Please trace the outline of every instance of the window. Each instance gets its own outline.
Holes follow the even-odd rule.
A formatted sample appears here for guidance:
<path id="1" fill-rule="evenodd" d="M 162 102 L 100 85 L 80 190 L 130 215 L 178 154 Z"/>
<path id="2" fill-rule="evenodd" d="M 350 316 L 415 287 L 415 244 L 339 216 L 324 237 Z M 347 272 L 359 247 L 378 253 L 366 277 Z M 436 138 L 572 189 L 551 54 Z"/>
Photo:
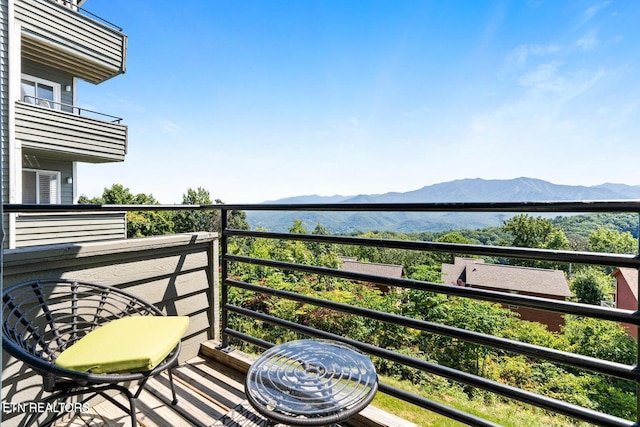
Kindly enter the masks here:
<path id="1" fill-rule="evenodd" d="M 23 74 L 21 84 L 21 101 L 49 108 L 56 109 L 60 109 L 60 84 L 42 79 L 26 75 Z"/>
<path id="2" fill-rule="evenodd" d="M 59 203 L 60 187 L 60 172 L 33 170 L 23 170 L 22 175 L 22 203 L 53 204 Z"/>

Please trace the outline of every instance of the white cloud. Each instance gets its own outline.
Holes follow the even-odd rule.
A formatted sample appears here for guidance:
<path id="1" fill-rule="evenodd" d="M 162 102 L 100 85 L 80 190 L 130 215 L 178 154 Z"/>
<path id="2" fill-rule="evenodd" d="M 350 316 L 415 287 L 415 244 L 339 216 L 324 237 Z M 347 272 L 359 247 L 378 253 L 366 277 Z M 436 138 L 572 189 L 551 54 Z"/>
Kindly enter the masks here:
<path id="1" fill-rule="evenodd" d="M 544 92 L 550 91 L 553 92 L 560 92 L 565 84 L 564 78 L 558 74 L 559 62 L 555 61 L 540 65 L 530 72 L 523 74 L 518 80 L 518 84 L 521 86 Z"/>
<path id="2" fill-rule="evenodd" d="M 592 33 L 585 36 L 581 38 L 576 41 L 576 45 L 581 49 L 585 51 L 589 51 L 593 50 L 599 46 L 600 42 L 596 35 Z"/>
<path id="3" fill-rule="evenodd" d="M 563 64 L 557 61 L 553 61 L 538 66 L 533 70 L 520 76 L 517 81 L 518 85 L 527 89 L 531 94 L 548 96 L 547 101 L 558 101 L 565 102 L 585 93 L 595 86 L 598 82 L 609 74 L 603 67 L 595 70 L 576 70 L 563 72 Z"/>
<path id="4" fill-rule="evenodd" d="M 169 120 L 162 120 L 160 121 L 159 122 L 159 126 L 164 132 L 169 133 L 174 133 L 180 130 L 180 126 Z"/>
<path id="5" fill-rule="evenodd" d="M 507 64 L 514 66 L 524 66 L 529 60 L 532 57 L 548 56 L 561 51 L 562 47 L 556 44 L 542 45 L 536 45 L 524 44 L 518 46 L 507 55 Z"/>
<path id="6" fill-rule="evenodd" d="M 590 21 L 592 19 L 603 9 L 609 5 L 610 1 L 603 1 L 590 7 L 586 9 L 581 18 L 580 24 L 583 25 Z"/>

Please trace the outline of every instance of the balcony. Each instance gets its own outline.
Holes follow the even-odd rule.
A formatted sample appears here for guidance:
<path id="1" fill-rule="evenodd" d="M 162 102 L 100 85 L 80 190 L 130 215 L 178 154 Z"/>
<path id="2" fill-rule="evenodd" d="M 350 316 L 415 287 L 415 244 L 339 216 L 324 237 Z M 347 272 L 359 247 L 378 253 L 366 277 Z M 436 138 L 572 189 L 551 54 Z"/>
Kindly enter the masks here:
<path id="1" fill-rule="evenodd" d="M 21 141 L 23 148 L 37 152 L 45 152 L 48 157 L 57 157 L 68 160 L 93 163 L 114 162 L 123 161 L 127 152 L 128 130 L 127 126 L 119 123 L 121 119 L 101 114 L 92 113 L 98 118 L 87 116 L 92 112 L 75 107 L 46 101 L 46 105 L 38 105 L 38 99 L 27 99 L 24 101 L 16 101 L 16 139 Z"/>
<path id="2" fill-rule="evenodd" d="M 15 18 L 22 28 L 22 57 L 52 68 L 58 69 L 89 82 L 97 84 L 125 72 L 126 64 L 127 37 L 116 27 L 81 14 L 79 7 L 67 7 L 49 0 L 17 0 L 15 4 Z"/>
<path id="3" fill-rule="evenodd" d="M 66 243 L 93 242 L 98 241 L 126 239 L 126 215 L 122 213 L 95 213 L 88 215 L 79 213 L 29 214 L 16 215 L 15 247 L 23 247 L 39 245 L 50 245 Z"/>
<path id="4" fill-rule="evenodd" d="M 112 212 L 126 210 L 221 210 L 222 230 L 218 252 L 218 234 L 178 235 L 100 243 L 74 244 L 4 251 L 4 286 L 37 277 L 63 277 L 97 281 L 124 288 L 156 304 L 166 313 L 189 315 L 192 323 L 184 342 L 181 366 L 178 370 L 179 404 L 173 408 L 166 403 L 170 400 L 165 377 L 149 384 L 139 403 L 138 420 L 146 425 L 182 425 L 189 426 L 254 425 L 261 421 L 247 408 L 243 392 L 244 373 L 254 357 L 277 341 L 304 337 L 327 338 L 349 343 L 368 354 L 378 366 L 380 383 L 377 399 L 351 425 L 412 426 L 398 417 L 426 413 L 433 425 L 453 425 L 452 420 L 471 426 L 524 425 L 570 425 L 637 426 L 640 419 L 637 407 L 623 417 L 589 405 L 589 396 L 570 402 L 563 398 L 562 389 L 576 385 L 559 383 L 545 392 L 532 391 L 525 382 L 516 384 L 505 378 L 495 379 L 463 367 L 453 367 L 422 356 L 418 348 L 399 340 L 406 334 L 447 347 L 497 352 L 508 360 L 523 359 L 523 367 L 539 363 L 551 370 L 569 369 L 576 374 L 562 378 L 587 378 L 587 374 L 611 380 L 608 387 L 587 391 L 593 395 L 611 397 L 622 391 L 618 384 L 627 384 L 626 389 L 636 389 L 640 382 L 637 354 L 632 354 L 633 363 L 622 363 L 535 341 L 536 335 L 512 337 L 498 326 L 493 333 L 480 332 L 472 325 L 445 325 L 404 310 L 401 303 L 369 307 L 366 300 L 348 299 L 349 293 L 341 289 L 329 292 L 322 288 L 338 281 L 350 284 L 352 294 L 360 286 L 373 296 L 371 283 L 387 287 L 391 296 L 402 296 L 408 291 L 416 302 L 426 298 L 436 308 L 453 300 L 496 303 L 504 307 L 517 306 L 551 313 L 639 326 L 640 311 L 418 280 L 352 272 L 314 262 L 289 259 L 285 250 L 270 256 L 256 256 L 242 248 L 274 242 L 277 247 L 355 247 L 405 251 L 418 254 L 446 254 L 546 262 L 575 267 L 579 265 L 621 267 L 640 271 L 640 256 L 632 255 L 498 246 L 289 232 L 283 233 L 229 228 L 230 211 L 262 210 L 303 214 L 310 211 L 369 212 L 430 212 L 571 213 L 604 212 L 640 214 L 640 201 L 606 202 L 495 203 L 483 204 L 237 205 L 190 206 L 44 206 L 4 205 L 5 212 Z M 36 377 L 14 360 L 3 359 L 3 399 L 18 402 L 42 396 Z M 422 392 L 412 381 L 397 380 L 393 371 L 414 376 L 472 395 L 494 396 L 472 411 Z M 126 425 L 126 417 L 105 402 L 95 404 L 90 414 L 78 415 L 60 425 L 78 425 L 78 416 Z M 515 424 L 511 419 L 497 418 L 494 412 L 506 402 L 517 405 L 515 411 L 533 414 L 526 424 Z M 265 270 L 296 282 L 283 281 L 280 287 L 262 279 Z M 396 416 L 375 408 L 390 400 L 401 410 Z M 17 425 L 21 414 L 4 414 L 3 425 Z M 331 325 L 334 318 L 352 322 L 353 328 L 340 329 Z M 287 315 L 273 307 L 288 304 L 295 310 Z M 245 268 L 254 273 L 254 278 L 237 273 Z M 269 341 L 275 330 L 280 338 Z"/>

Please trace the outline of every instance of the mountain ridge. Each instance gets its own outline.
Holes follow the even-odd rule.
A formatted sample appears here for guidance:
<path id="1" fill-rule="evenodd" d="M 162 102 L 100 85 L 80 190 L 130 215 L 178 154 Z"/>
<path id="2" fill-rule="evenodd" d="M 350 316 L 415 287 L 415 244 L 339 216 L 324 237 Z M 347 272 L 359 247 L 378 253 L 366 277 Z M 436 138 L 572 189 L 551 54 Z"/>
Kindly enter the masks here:
<path id="1" fill-rule="evenodd" d="M 640 185 L 635 186 L 616 183 L 607 183 L 591 186 L 556 184 L 536 178 L 521 177 L 512 179 L 495 179 L 467 178 L 424 186 L 418 189 L 405 192 L 389 192 L 381 194 L 363 194 L 352 196 L 324 196 L 314 195 L 296 196 L 265 202 L 270 204 L 375 203 L 432 203 L 513 202 L 603 200 L 623 200 L 640 199 Z M 252 228 L 260 227 L 273 231 L 286 231 L 296 219 L 302 220 L 306 228 L 313 229 L 319 222 L 332 232 L 346 232 L 370 230 L 384 230 L 408 232 L 423 231 L 439 231 L 447 229 L 476 228 L 500 225 L 505 218 L 505 214 L 421 213 L 393 213 L 303 212 L 284 213 L 282 212 L 248 211 L 247 219 Z"/>

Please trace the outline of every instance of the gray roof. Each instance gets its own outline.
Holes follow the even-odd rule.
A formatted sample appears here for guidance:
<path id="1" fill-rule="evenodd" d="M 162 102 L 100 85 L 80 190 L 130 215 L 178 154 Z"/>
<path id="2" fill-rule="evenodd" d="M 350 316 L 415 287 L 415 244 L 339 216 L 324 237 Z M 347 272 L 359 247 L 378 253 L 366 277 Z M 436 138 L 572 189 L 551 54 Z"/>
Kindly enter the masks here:
<path id="1" fill-rule="evenodd" d="M 468 285 L 504 291 L 526 292 L 565 297 L 572 296 L 563 271 L 557 270 L 535 268 L 493 264 L 485 264 L 481 259 L 455 258 L 454 264 L 442 264 L 442 279 L 444 284 L 456 284 L 457 279 L 462 278 Z"/>
<path id="2" fill-rule="evenodd" d="M 403 266 L 399 265 L 375 263 L 363 262 L 356 261 L 356 258 L 350 257 L 341 257 L 341 270 L 357 273 L 375 275 L 387 277 L 401 278 L 403 274 Z"/>

